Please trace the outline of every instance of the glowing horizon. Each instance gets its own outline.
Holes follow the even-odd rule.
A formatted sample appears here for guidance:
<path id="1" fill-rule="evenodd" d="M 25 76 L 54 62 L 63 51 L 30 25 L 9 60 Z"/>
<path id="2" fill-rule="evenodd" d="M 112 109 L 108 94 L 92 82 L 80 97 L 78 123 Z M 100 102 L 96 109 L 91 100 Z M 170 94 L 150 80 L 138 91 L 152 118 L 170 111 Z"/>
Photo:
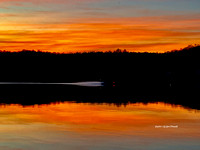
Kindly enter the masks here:
<path id="1" fill-rule="evenodd" d="M 20 51 L 24 49 L 40 50 L 44 51 L 65 53 L 72 52 L 99 51 L 113 51 L 119 48 L 123 50 L 126 49 L 131 52 L 164 52 L 185 47 L 188 45 L 200 43 L 200 12 L 199 8 L 200 2 L 197 0 L 184 0 L 180 1 L 164 0 L 106 0 L 74 0 L 73 2 L 69 0 L 31 0 L 27 1 L 23 0 L 1 0 L 0 5 L 0 50 L 13 51 Z"/>

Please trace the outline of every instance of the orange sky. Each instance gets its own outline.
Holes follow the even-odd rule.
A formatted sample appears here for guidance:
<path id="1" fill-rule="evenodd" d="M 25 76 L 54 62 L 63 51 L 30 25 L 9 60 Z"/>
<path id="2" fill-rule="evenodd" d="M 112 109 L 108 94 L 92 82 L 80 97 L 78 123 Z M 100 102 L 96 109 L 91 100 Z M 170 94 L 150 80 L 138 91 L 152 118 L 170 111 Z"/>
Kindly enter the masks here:
<path id="1" fill-rule="evenodd" d="M 17 51 L 24 49 L 35 50 L 40 50 L 54 52 L 67 52 L 100 51 L 116 50 L 117 48 L 126 49 L 129 51 L 134 51 L 163 52 L 175 49 L 179 49 L 191 44 L 200 44 L 200 12 L 197 6 L 199 2 L 195 0 L 189 2 L 185 0 L 181 3 L 175 2 L 171 5 L 172 0 L 163 1 L 159 0 L 142 1 L 136 0 L 118 0 L 117 2 L 113 0 L 104 1 L 96 0 L 90 0 L 80 1 L 76 0 L 72 2 L 68 0 L 46 0 L 42 1 L 34 0 L 27 2 L 23 0 L 18 1 L 5 0 L 1 1 L 0 14 L 0 50 Z"/>

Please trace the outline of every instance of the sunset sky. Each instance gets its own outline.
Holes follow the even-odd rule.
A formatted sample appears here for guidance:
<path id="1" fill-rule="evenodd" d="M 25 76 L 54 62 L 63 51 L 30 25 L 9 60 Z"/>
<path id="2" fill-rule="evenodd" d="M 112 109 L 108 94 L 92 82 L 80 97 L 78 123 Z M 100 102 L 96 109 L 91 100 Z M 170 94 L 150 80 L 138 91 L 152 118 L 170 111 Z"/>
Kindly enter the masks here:
<path id="1" fill-rule="evenodd" d="M 182 48 L 190 44 L 200 44 L 200 0 L 112 0 L 0 0 L 0 50 L 17 51 L 24 49 L 35 50 L 41 50 L 53 52 L 65 52 L 102 51 L 115 50 L 118 48 L 130 51 L 164 52 L 170 50 Z"/>

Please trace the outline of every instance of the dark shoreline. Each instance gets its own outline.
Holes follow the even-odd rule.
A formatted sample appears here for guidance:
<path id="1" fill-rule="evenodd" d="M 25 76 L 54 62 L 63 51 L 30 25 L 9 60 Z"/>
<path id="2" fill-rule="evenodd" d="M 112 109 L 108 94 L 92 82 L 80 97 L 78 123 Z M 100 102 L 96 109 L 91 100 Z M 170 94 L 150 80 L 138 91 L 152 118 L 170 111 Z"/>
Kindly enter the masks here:
<path id="1" fill-rule="evenodd" d="M 123 103 L 139 101 L 143 102 L 150 101 L 165 101 L 174 104 L 180 104 L 187 107 L 198 109 L 200 108 L 200 98 L 199 94 L 200 88 L 200 46 L 188 47 L 182 50 L 159 54 L 155 53 L 131 53 L 118 51 L 111 53 L 95 53 L 59 54 L 30 51 L 24 51 L 15 53 L 7 52 L 0 52 L 0 82 L 48 82 L 53 83 L 58 82 L 71 82 L 94 81 L 105 82 L 104 87 L 88 87 L 66 86 L 59 86 L 53 85 L 43 86 L 31 85 L 33 86 L 11 85 L 0 85 L 0 103 L 19 103 L 25 105 L 40 104 L 58 101 L 73 100 L 71 101 L 92 102 Z"/>

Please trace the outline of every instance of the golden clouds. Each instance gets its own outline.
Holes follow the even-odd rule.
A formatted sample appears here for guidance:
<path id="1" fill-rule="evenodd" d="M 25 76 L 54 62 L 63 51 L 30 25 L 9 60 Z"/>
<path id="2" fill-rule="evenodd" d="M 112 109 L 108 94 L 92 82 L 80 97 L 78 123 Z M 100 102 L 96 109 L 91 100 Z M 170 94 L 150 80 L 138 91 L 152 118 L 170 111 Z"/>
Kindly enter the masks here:
<path id="1" fill-rule="evenodd" d="M 162 52 L 187 46 L 187 45 L 191 44 L 200 43 L 200 33 L 195 23 L 200 21 L 200 20 L 196 19 L 180 20 L 175 21 L 169 20 L 162 21 L 157 18 L 155 21 L 149 17 L 148 19 L 143 18 L 123 18 L 97 19 L 93 18 L 87 19 L 72 19 L 71 23 L 49 24 L 29 24 L 21 23 L 10 24 L 5 22 L 4 25 L 2 22 L 0 29 L 0 49 L 3 50 L 16 51 L 24 49 L 29 49 L 42 50 L 54 52 L 65 52 L 88 51 L 96 51 L 100 50 L 104 51 L 109 50 L 114 50 L 118 48 L 125 49 L 132 51 L 141 51 Z"/>

